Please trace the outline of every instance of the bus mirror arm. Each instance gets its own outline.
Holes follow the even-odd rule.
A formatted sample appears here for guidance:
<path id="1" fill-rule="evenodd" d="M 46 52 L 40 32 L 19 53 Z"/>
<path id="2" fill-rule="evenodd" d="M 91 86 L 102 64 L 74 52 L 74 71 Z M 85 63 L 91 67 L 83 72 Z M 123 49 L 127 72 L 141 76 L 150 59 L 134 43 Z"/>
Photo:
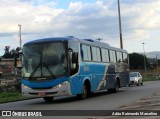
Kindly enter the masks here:
<path id="1" fill-rule="evenodd" d="M 24 68 L 22 66 L 22 59 L 21 61 L 22 57 L 23 54 L 20 52 L 21 53 L 16 53 L 14 57 L 14 67 L 20 69 Z"/>

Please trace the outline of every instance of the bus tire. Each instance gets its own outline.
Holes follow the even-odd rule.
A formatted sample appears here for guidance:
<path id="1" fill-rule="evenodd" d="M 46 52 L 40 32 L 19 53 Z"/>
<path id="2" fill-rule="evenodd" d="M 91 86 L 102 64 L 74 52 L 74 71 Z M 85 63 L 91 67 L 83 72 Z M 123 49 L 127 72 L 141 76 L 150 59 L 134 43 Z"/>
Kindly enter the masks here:
<path id="1" fill-rule="evenodd" d="M 107 90 L 109 91 L 107 92 L 111 93 L 115 93 L 119 92 L 120 85 L 119 84 L 119 80 L 117 79 L 115 83 L 115 87 Z"/>
<path id="2" fill-rule="evenodd" d="M 119 92 L 120 84 L 119 85 L 119 80 L 116 80 L 116 84 L 114 85 L 116 85 L 114 90 L 114 94 L 115 93 Z"/>
<path id="3" fill-rule="evenodd" d="M 53 102 L 54 97 L 43 97 L 43 99 L 46 100 L 44 101 L 48 103 Z"/>
<path id="4" fill-rule="evenodd" d="M 88 93 L 87 86 L 85 85 L 83 85 L 82 94 L 78 94 L 77 97 L 79 99 L 86 99 L 88 97 Z"/>
<path id="5" fill-rule="evenodd" d="M 113 89 L 111 88 L 112 89 L 108 89 L 108 93 L 113 93 Z"/>

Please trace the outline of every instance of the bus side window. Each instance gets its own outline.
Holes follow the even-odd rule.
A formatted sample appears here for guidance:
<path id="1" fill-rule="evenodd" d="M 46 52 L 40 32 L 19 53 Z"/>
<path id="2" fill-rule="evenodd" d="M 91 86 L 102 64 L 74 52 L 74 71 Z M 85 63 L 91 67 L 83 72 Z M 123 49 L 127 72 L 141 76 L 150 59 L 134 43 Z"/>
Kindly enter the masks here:
<path id="1" fill-rule="evenodd" d="M 118 50 L 116 54 L 117 54 L 117 62 L 120 63 L 122 62 L 122 52 L 118 52 Z"/>
<path id="2" fill-rule="evenodd" d="M 123 53 L 123 63 L 128 63 L 128 57 L 127 53 Z"/>
<path id="3" fill-rule="evenodd" d="M 112 50 L 110 50 L 110 62 L 112 63 L 116 63 L 117 62 L 116 57 L 116 52 Z"/>
<path id="4" fill-rule="evenodd" d="M 93 61 L 97 62 L 101 62 L 101 55 L 100 48 L 96 47 L 94 47 L 93 45 L 92 50 Z"/>
<path id="5" fill-rule="evenodd" d="M 107 49 L 101 49 L 102 58 L 102 62 L 109 62 L 109 54 Z"/>
<path id="6" fill-rule="evenodd" d="M 91 53 L 90 46 L 86 45 L 81 45 L 81 56 L 83 61 L 91 61 Z"/>

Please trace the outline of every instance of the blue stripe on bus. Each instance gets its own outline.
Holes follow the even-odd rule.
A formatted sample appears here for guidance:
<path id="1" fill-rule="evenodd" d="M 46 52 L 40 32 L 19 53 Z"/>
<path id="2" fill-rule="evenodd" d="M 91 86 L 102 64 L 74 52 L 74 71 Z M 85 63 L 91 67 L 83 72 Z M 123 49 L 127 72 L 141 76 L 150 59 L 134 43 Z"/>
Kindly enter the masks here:
<path id="1" fill-rule="evenodd" d="M 68 77 L 62 77 L 64 78 L 59 78 L 48 81 L 47 79 L 47 81 L 43 81 L 41 80 L 40 82 L 36 81 L 32 81 L 24 80 L 22 77 L 22 84 L 23 84 L 31 88 L 44 88 L 53 87 L 59 84 L 60 84 L 68 79 Z"/>

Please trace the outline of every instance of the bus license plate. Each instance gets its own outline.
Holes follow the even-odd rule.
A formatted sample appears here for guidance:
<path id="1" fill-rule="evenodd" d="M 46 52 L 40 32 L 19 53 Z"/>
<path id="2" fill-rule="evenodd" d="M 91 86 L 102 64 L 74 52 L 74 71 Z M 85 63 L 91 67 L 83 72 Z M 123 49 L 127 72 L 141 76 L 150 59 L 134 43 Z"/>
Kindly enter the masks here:
<path id="1" fill-rule="evenodd" d="M 46 95 L 46 93 L 44 92 L 39 92 L 38 95 L 41 96 Z"/>

